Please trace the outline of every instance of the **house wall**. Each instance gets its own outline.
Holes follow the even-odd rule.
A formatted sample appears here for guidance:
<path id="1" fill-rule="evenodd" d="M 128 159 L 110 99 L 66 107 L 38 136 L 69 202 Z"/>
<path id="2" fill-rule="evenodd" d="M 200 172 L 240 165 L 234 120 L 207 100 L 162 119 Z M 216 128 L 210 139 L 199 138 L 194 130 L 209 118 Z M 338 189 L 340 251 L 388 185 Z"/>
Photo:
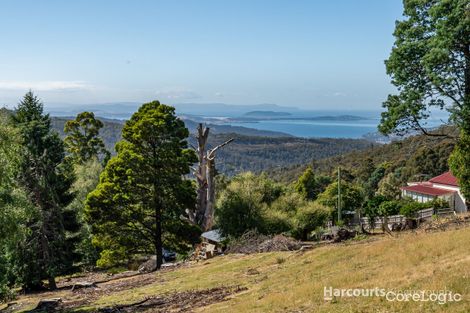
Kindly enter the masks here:
<path id="1" fill-rule="evenodd" d="M 409 191 L 407 190 L 402 190 L 402 196 L 405 197 L 409 197 L 418 202 L 424 203 L 429 202 L 434 200 L 435 198 L 434 196 L 426 195 Z"/>
<path id="2" fill-rule="evenodd" d="M 461 193 L 460 188 L 458 187 L 434 183 L 433 185 L 434 187 L 449 190 L 456 191 L 455 197 L 454 200 L 454 209 L 457 213 L 461 213 L 469 211 L 468 210 L 465 199 Z"/>

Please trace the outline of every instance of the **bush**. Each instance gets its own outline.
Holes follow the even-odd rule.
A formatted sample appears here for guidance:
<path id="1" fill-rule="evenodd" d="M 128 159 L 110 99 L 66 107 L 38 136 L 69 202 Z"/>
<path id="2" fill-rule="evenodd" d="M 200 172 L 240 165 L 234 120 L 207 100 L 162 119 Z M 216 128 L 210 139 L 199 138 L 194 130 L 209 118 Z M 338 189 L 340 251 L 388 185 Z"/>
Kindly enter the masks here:
<path id="1" fill-rule="evenodd" d="M 219 228 L 224 235 L 237 237 L 242 235 L 247 229 L 256 229 L 263 232 L 264 228 L 262 216 L 262 211 L 265 205 L 264 201 L 266 189 L 264 184 L 260 182 L 260 178 L 250 173 L 247 173 L 234 178 L 223 192 L 217 202 L 216 211 L 216 221 Z"/>
<path id="2" fill-rule="evenodd" d="M 256 230 L 262 234 L 270 234 L 289 233 L 298 239 L 307 239 L 309 233 L 318 227 L 324 225 L 331 215 L 331 209 L 319 203 L 307 200 L 297 192 L 282 187 L 263 176 L 256 176 L 250 173 L 246 173 L 235 177 L 232 180 L 220 194 L 216 208 L 216 222 L 218 227 L 224 235 L 237 238 L 248 230 Z"/>
<path id="3" fill-rule="evenodd" d="M 403 204 L 399 201 L 391 200 L 393 201 L 388 201 L 382 202 L 379 206 L 378 211 L 378 215 L 381 216 L 387 216 L 396 215 L 400 213 L 400 210 Z"/>
<path id="4" fill-rule="evenodd" d="M 317 228 L 324 225 L 330 217 L 332 212 L 331 208 L 325 206 L 315 202 L 307 202 L 304 206 L 300 207 L 294 217 L 292 234 L 296 239 L 306 240 L 309 234 Z"/>
<path id="5" fill-rule="evenodd" d="M 0 303 L 2 303 L 10 301 L 15 299 L 16 297 L 16 295 L 14 291 L 9 288 L 5 285 L 0 285 Z"/>
<path id="6" fill-rule="evenodd" d="M 381 195 L 376 195 L 372 197 L 366 202 L 364 209 L 364 215 L 369 218 L 370 221 L 374 221 L 375 217 L 379 216 L 380 215 L 379 208 L 382 203 L 388 200 L 387 199 L 387 198 Z"/>
<path id="7" fill-rule="evenodd" d="M 450 206 L 449 202 L 445 200 L 440 198 L 436 198 L 436 199 L 432 201 L 431 206 L 436 210 L 441 209 L 445 209 L 450 207 Z"/>
<path id="8" fill-rule="evenodd" d="M 285 212 L 291 214 L 295 214 L 296 210 L 306 202 L 306 201 L 302 196 L 302 195 L 296 192 L 286 192 L 288 193 L 282 195 L 272 203 L 270 207 L 272 210 Z"/>
<path id="9" fill-rule="evenodd" d="M 418 211 L 432 207 L 433 206 L 429 203 L 411 202 L 402 206 L 399 213 L 407 217 L 414 217 Z"/>
<path id="10" fill-rule="evenodd" d="M 269 208 L 264 210 L 263 218 L 264 222 L 262 227 L 265 232 L 269 234 L 277 234 L 287 232 L 289 232 L 292 228 L 290 215 L 286 212 Z"/>

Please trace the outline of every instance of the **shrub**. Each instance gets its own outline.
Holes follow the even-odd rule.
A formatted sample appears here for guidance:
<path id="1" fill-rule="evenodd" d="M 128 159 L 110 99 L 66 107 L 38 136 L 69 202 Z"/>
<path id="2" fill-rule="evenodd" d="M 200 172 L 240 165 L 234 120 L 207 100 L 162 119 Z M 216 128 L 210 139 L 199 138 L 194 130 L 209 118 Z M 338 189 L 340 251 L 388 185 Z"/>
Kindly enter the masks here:
<path id="1" fill-rule="evenodd" d="M 263 216 L 264 224 L 262 228 L 266 233 L 271 234 L 277 234 L 286 232 L 290 232 L 292 226 L 291 223 L 291 219 L 290 215 L 286 212 L 280 210 L 276 210 L 271 208 L 268 208 L 264 210 Z"/>
<path id="2" fill-rule="evenodd" d="M 304 206 L 300 207 L 294 217 L 294 223 L 292 233 L 295 238 L 303 240 L 307 239 L 309 233 L 313 231 L 318 227 L 323 226 L 330 217 L 332 212 L 331 208 L 327 207 L 316 202 L 307 202 Z"/>
<path id="3" fill-rule="evenodd" d="M 382 202 L 379 206 L 378 210 L 379 216 L 387 216 L 396 215 L 400 213 L 400 210 L 403 204 L 399 201 L 391 200 L 393 201 L 388 201 Z"/>
<path id="4" fill-rule="evenodd" d="M 343 211 L 346 210 L 351 211 L 361 209 L 364 201 L 364 190 L 358 185 L 347 182 L 341 182 L 341 206 Z M 317 201 L 323 205 L 331 207 L 336 207 L 338 200 L 338 182 L 333 182 L 327 187 L 325 191 L 318 196 Z"/>
<path id="5" fill-rule="evenodd" d="M 265 190 L 265 185 L 260 183 L 260 178 L 250 173 L 247 173 L 234 178 L 223 192 L 217 202 L 216 211 L 217 225 L 224 235 L 237 237 L 241 235 L 248 229 L 257 229 L 260 231 L 264 231 L 262 212 L 264 206 Z"/>
<path id="6" fill-rule="evenodd" d="M 376 195 L 372 197 L 366 202 L 364 209 L 364 216 L 368 217 L 372 227 L 376 217 L 380 215 L 379 208 L 382 203 L 388 200 L 387 199 L 387 198 L 381 195 Z"/>
<path id="7" fill-rule="evenodd" d="M 399 213 L 407 217 L 414 217 L 417 212 L 424 209 L 432 207 L 433 206 L 429 203 L 411 202 L 402 206 Z"/>
<path id="8" fill-rule="evenodd" d="M 433 200 L 431 204 L 434 209 L 436 210 L 441 209 L 445 209 L 450 207 L 450 206 L 449 202 L 445 200 L 440 198 L 435 198 L 437 199 Z"/>
<path id="9" fill-rule="evenodd" d="M 295 214 L 296 210 L 305 203 L 306 203 L 306 200 L 299 193 L 295 192 L 289 192 L 287 193 L 282 195 L 271 204 L 271 209 L 276 211 L 280 211 L 292 214 L 292 213 Z"/>

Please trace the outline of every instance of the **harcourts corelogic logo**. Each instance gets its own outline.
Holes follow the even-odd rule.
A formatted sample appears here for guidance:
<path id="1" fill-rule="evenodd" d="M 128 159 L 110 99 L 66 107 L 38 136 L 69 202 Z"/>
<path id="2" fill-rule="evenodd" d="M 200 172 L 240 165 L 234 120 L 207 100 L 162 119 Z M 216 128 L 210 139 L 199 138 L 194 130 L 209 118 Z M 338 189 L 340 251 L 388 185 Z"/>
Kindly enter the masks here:
<path id="1" fill-rule="evenodd" d="M 376 287 L 371 289 L 358 288 L 346 289 L 341 289 L 324 286 L 324 299 L 328 301 L 343 297 L 380 297 L 384 298 L 388 301 L 395 302 L 435 302 L 439 304 L 445 304 L 451 302 L 458 302 L 462 300 L 462 295 L 458 293 L 454 293 L 446 289 L 437 291 L 421 290 L 388 290 Z"/>

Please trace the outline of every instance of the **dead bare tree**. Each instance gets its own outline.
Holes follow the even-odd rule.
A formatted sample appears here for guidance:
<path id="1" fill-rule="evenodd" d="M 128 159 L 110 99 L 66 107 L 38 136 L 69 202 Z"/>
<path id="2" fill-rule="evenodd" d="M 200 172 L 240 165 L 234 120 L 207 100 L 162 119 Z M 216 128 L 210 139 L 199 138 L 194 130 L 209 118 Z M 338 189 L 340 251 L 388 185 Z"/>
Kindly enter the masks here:
<path id="1" fill-rule="evenodd" d="M 189 220 L 198 225 L 205 231 L 209 230 L 213 226 L 214 220 L 215 194 L 215 186 L 214 182 L 215 172 L 215 163 L 216 151 L 234 140 L 230 139 L 219 145 L 211 149 L 206 151 L 206 147 L 210 129 L 204 126 L 200 123 L 197 129 L 197 137 L 198 145 L 196 149 L 198 160 L 198 166 L 193 171 L 198 185 L 197 194 L 197 203 L 195 211 L 188 211 Z"/>
<path id="2" fill-rule="evenodd" d="M 231 138 L 223 143 L 208 151 L 206 155 L 206 170 L 207 188 L 207 192 L 206 207 L 204 217 L 204 221 L 202 224 L 203 230 L 209 230 L 213 226 L 214 218 L 215 196 L 215 186 L 214 182 L 215 172 L 215 161 L 216 151 L 234 140 L 235 139 Z"/>

